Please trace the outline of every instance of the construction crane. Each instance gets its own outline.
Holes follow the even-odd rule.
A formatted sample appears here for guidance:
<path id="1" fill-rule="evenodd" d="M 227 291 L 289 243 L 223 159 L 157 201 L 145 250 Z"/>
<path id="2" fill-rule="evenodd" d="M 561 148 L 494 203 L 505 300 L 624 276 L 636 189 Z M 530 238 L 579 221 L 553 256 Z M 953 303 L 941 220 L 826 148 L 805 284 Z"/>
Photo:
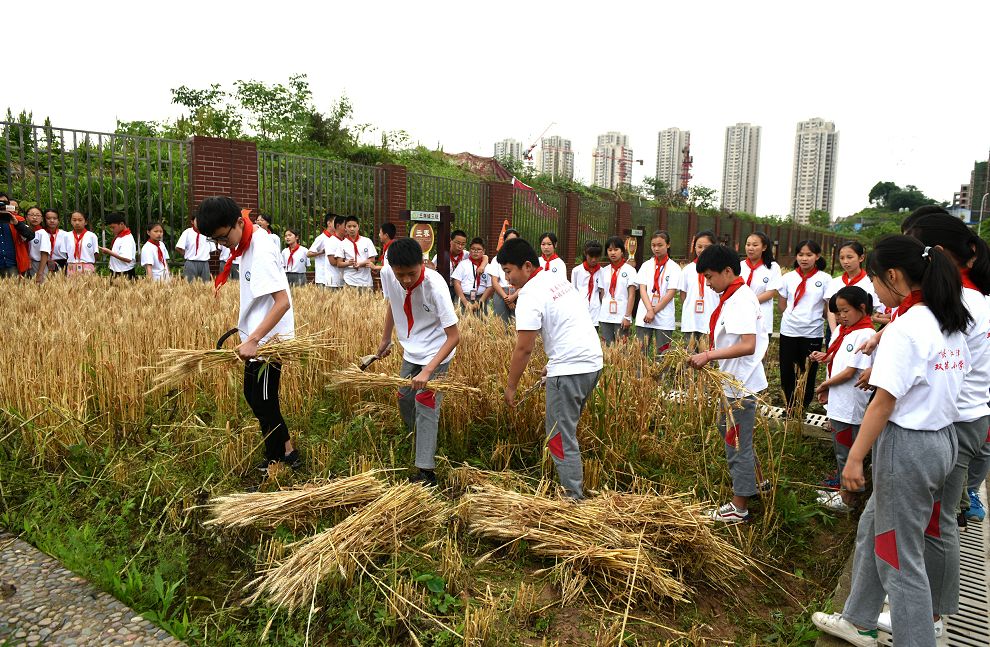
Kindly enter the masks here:
<path id="1" fill-rule="evenodd" d="M 543 137 L 546 133 L 552 126 L 556 125 L 555 122 L 551 122 L 533 142 L 526 150 L 523 155 L 524 160 L 531 162 L 533 161 L 533 152 L 539 144 Z"/>
<path id="2" fill-rule="evenodd" d="M 680 178 L 680 193 L 686 199 L 689 195 L 689 182 L 692 177 L 690 170 L 693 164 L 693 158 L 690 153 L 690 141 L 682 148 L 682 158 Z"/>

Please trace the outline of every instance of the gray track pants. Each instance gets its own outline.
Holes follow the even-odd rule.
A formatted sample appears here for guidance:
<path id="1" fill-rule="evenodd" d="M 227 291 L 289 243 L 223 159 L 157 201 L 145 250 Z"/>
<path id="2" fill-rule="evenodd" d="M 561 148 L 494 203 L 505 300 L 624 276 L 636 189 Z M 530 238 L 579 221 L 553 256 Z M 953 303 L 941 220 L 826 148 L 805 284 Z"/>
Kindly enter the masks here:
<path id="1" fill-rule="evenodd" d="M 599 322 L 599 328 L 602 339 L 606 345 L 612 345 L 618 340 L 628 338 L 631 332 L 630 328 L 623 329 L 621 323 Z"/>
<path id="2" fill-rule="evenodd" d="M 753 434 L 755 422 L 756 406 L 755 396 L 738 399 L 728 399 L 732 416 L 730 427 L 727 412 L 723 409 L 718 422 L 718 430 L 724 441 L 727 460 L 732 482 L 734 496 L 749 497 L 757 494 L 756 467 L 755 455 L 753 447 Z"/>
<path id="3" fill-rule="evenodd" d="M 503 298 L 495 291 L 491 299 L 492 307 L 494 314 L 501 318 L 506 324 L 514 318 L 514 311 L 509 309 Z"/>
<path id="4" fill-rule="evenodd" d="M 410 385 L 399 389 L 398 396 L 400 413 L 407 430 L 416 432 L 415 449 L 415 467 L 422 469 L 435 469 L 436 465 L 435 459 L 437 450 L 438 426 L 440 407 L 443 397 L 441 393 L 428 389 L 416 391 Z M 403 359 L 400 376 L 404 378 L 411 378 L 420 373 L 424 367 Z M 438 367 L 430 379 L 439 378 L 447 373 L 449 362 Z"/>
<path id="5" fill-rule="evenodd" d="M 197 261 L 185 260 L 183 266 L 183 275 L 186 280 L 190 282 L 198 279 L 209 283 L 212 279 L 210 272 L 209 261 Z"/>
<path id="6" fill-rule="evenodd" d="M 889 597 L 894 644 L 900 646 L 935 647 L 932 600 L 929 580 L 940 581 L 945 567 L 925 560 L 925 534 L 946 532 L 938 522 L 938 510 L 942 497 L 942 487 L 955 461 L 956 436 L 952 426 L 935 431 L 912 431 L 889 422 L 873 446 L 873 492 L 859 521 L 854 558 L 851 590 L 842 614 L 848 621 L 867 629 L 874 629 L 884 602 L 885 592 Z"/>
<path id="7" fill-rule="evenodd" d="M 968 477 L 967 488 L 977 490 L 983 482 L 985 482 L 990 474 L 990 430 L 988 430 L 987 438 L 979 452 L 971 461 L 968 471 Z"/>
<path id="8" fill-rule="evenodd" d="M 849 452 L 859 432 L 859 425 L 855 425 L 845 422 L 833 419 L 829 419 L 830 429 L 832 437 L 835 457 L 840 478 L 848 458 Z M 857 490 L 861 492 L 864 490 Z"/>
<path id="9" fill-rule="evenodd" d="M 575 499 L 583 499 L 583 465 L 577 435 L 577 427 L 582 412 L 600 377 L 601 370 L 590 373 L 549 377 L 546 382 L 546 407 L 545 426 L 548 448 L 555 464 L 560 482 L 569 497 Z"/>
<path id="10" fill-rule="evenodd" d="M 650 352 L 651 357 L 656 358 L 660 356 L 669 348 L 672 339 L 673 331 L 646 327 L 637 327 L 636 332 L 637 337 L 644 349 L 644 352 Z"/>

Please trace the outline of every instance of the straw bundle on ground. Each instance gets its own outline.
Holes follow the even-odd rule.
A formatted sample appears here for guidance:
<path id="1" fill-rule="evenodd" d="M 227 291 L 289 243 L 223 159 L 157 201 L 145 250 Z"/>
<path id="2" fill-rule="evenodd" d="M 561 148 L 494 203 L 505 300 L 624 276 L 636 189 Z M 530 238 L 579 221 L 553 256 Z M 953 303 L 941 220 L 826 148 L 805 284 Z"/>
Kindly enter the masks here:
<path id="1" fill-rule="evenodd" d="M 387 374 L 362 371 L 356 365 L 343 369 L 330 372 L 325 375 L 330 381 L 326 388 L 335 389 L 346 389 L 365 390 L 396 389 L 409 386 L 410 379 Z M 481 389 L 453 381 L 448 378 L 435 379 L 428 382 L 428 388 L 445 394 L 465 398 L 482 396 Z"/>
<path id="2" fill-rule="evenodd" d="M 274 492 L 237 493 L 213 498 L 208 505 L 212 518 L 204 524 L 238 528 L 251 526 L 273 528 L 285 523 L 294 528 L 313 524 L 323 515 L 332 510 L 363 505 L 373 501 L 385 491 L 385 486 L 376 476 L 377 471 L 368 471 L 361 474 Z"/>
<path id="3" fill-rule="evenodd" d="M 370 504 L 356 511 L 332 528 L 289 546 L 290 556 L 261 574 L 247 586 L 255 590 L 246 600 L 249 605 L 264 597 L 271 603 L 293 611 L 309 601 L 320 581 L 333 580 L 349 584 L 361 565 L 366 568 L 377 558 L 396 554 L 407 541 L 424 532 L 439 528 L 448 516 L 448 507 L 430 491 L 418 484 L 407 483 L 388 488 Z"/>

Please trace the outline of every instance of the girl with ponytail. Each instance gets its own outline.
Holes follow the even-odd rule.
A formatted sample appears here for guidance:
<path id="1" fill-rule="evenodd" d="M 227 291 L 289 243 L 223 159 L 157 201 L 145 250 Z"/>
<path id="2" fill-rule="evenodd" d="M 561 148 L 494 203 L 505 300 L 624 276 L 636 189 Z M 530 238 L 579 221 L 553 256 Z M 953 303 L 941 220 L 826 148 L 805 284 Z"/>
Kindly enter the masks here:
<path id="1" fill-rule="evenodd" d="M 873 492 L 859 521 L 851 591 L 841 614 L 814 613 L 813 621 L 821 630 L 856 644 L 873 644 L 885 595 L 889 596 L 891 613 L 889 621 L 894 643 L 934 647 L 941 623 L 926 573 L 943 573 L 946 555 L 931 553 L 926 564 L 926 537 L 948 532 L 940 512 L 946 478 L 953 468 L 958 444 L 952 423 L 959 418 L 957 400 L 972 359 L 964 335 L 972 320 L 961 298 L 962 284 L 957 266 L 945 252 L 904 235 L 882 238 L 867 260 L 867 269 L 879 299 L 894 311 L 892 322 L 887 326 L 877 348 L 870 383 L 876 390 L 842 472 L 842 488 L 853 492 L 865 486 L 863 460 L 873 447 Z"/>

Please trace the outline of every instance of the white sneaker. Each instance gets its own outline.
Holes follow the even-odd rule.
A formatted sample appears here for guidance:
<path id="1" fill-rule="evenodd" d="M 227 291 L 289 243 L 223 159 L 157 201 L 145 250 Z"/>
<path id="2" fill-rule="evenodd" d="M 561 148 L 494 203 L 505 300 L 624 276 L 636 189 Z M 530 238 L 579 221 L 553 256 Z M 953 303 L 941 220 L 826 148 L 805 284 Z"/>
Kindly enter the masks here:
<path id="1" fill-rule="evenodd" d="M 842 639 L 849 643 L 858 647 L 877 647 L 876 630 L 868 631 L 859 630 L 856 626 L 844 619 L 840 613 L 827 614 L 820 612 L 815 612 L 812 616 L 813 624 L 825 633 Z"/>
<path id="2" fill-rule="evenodd" d="M 846 513 L 851 512 L 851 507 L 846 504 L 842 499 L 841 495 L 836 491 L 832 496 L 825 500 L 821 500 L 820 503 L 827 509 L 835 512 Z"/>
<path id="3" fill-rule="evenodd" d="M 715 510 L 710 511 L 710 515 L 713 520 L 728 523 L 736 523 L 748 521 L 750 516 L 747 509 L 739 510 L 731 501 Z"/>
<path id="4" fill-rule="evenodd" d="M 890 612 L 882 612 L 879 616 L 877 622 L 879 630 L 888 633 L 892 633 L 891 616 Z M 941 638 L 944 631 L 944 624 L 942 618 L 934 623 L 935 638 Z"/>
<path id="5" fill-rule="evenodd" d="M 824 503 L 831 499 L 836 492 L 835 490 L 817 490 L 817 495 L 816 499 L 818 503 Z"/>

